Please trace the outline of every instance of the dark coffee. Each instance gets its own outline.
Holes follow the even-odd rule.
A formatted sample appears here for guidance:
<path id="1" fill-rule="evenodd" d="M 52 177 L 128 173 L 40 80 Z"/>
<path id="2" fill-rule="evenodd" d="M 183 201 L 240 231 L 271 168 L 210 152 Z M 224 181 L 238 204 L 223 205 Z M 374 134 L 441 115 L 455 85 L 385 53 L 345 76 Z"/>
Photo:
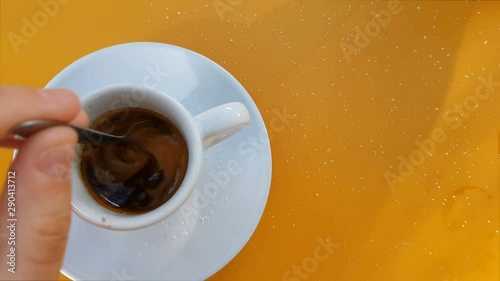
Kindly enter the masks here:
<path id="1" fill-rule="evenodd" d="M 96 144 L 85 144 L 82 149 L 81 166 L 81 176 L 85 186 L 92 197 L 103 206 L 113 211 L 125 214 L 138 214 L 147 212 L 155 209 L 171 198 L 180 186 L 187 170 L 188 158 L 187 144 L 180 130 L 169 120 L 159 114 L 145 109 L 133 108 L 125 108 L 112 111 L 99 117 L 91 124 L 90 128 L 116 135 L 125 135 L 127 140 Z"/>

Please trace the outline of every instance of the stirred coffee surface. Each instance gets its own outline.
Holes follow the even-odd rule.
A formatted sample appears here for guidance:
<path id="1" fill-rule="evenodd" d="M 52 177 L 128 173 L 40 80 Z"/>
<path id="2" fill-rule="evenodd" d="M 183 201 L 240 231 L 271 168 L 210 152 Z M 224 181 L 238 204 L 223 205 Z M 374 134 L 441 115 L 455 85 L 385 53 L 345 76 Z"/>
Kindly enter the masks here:
<path id="1" fill-rule="evenodd" d="M 116 212 L 127 214 L 138 214 L 150 211 L 160 206 L 172 197 L 181 184 L 187 170 L 188 158 L 188 152 L 185 140 L 181 132 L 171 121 L 156 113 L 145 109 L 131 108 L 125 108 L 112 111 L 97 118 L 90 127 L 107 133 L 126 136 L 126 140 L 100 144 L 96 146 L 85 144 L 82 150 L 81 165 L 81 176 L 88 191 L 95 200 L 103 206 Z"/>

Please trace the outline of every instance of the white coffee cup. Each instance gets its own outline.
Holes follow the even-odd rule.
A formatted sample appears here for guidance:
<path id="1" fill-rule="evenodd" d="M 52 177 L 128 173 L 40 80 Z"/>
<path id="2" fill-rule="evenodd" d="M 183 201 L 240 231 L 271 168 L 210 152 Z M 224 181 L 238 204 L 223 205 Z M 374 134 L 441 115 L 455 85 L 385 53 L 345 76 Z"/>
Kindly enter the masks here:
<path id="1" fill-rule="evenodd" d="M 134 108 L 145 108 L 160 114 L 174 123 L 182 133 L 186 141 L 188 150 L 188 164 L 184 179 L 177 191 L 169 200 L 159 207 L 146 213 L 130 215 L 117 213 L 102 206 L 94 200 L 88 192 L 82 181 L 80 173 L 80 157 L 77 149 L 72 172 L 72 209 L 74 213 L 83 219 L 97 226 L 117 230 L 129 230 L 141 228 L 154 224 L 166 218 L 178 209 L 186 201 L 193 190 L 201 170 L 204 150 L 222 141 L 236 133 L 250 123 L 249 113 L 246 107 L 238 102 L 223 104 L 208 110 L 194 117 L 189 113 L 185 107 L 173 98 L 166 94 L 157 90 L 134 85 L 113 85 L 99 89 L 84 96 L 81 101 L 82 108 L 89 116 L 91 122 L 106 112 L 125 107 Z"/>

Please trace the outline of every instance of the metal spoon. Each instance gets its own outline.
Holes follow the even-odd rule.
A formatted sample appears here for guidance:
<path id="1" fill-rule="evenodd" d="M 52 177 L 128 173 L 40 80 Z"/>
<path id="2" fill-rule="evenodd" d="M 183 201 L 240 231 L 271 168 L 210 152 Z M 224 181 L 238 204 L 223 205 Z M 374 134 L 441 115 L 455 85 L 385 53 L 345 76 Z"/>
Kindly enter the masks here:
<path id="1" fill-rule="evenodd" d="M 67 123 L 59 121 L 47 120 L 31 120 L 22 123 L 14 127 L 11 132 L 22 137 L 27 138 L 36 133 L 42 130 L 50 127 L 59 126 L 67 126 L 74 129 L 78 135 L 78 142 L 84 144 L 90 144 L 95 147 L 102 143 L 110 142 L 118 140 L 123 140 L 126 136 L 118 136 L 105 133 L 91 129 L 77 126 Z"/>

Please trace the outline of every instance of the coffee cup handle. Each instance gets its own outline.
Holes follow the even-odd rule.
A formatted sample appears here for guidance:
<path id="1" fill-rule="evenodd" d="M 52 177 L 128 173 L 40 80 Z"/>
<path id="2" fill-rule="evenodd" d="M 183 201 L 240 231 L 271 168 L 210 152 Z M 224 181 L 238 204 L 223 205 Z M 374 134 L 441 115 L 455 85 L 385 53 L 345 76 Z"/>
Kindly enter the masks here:
<path id="1" fill-rule="evenodd" d="M 236 102 L 230 102 L 210 109 L 200 114 L 195 117 L 203 144 L 205 150 L 235 134 L 250 123 L 250 118 L 248 110 L 242 103 Z"/>

